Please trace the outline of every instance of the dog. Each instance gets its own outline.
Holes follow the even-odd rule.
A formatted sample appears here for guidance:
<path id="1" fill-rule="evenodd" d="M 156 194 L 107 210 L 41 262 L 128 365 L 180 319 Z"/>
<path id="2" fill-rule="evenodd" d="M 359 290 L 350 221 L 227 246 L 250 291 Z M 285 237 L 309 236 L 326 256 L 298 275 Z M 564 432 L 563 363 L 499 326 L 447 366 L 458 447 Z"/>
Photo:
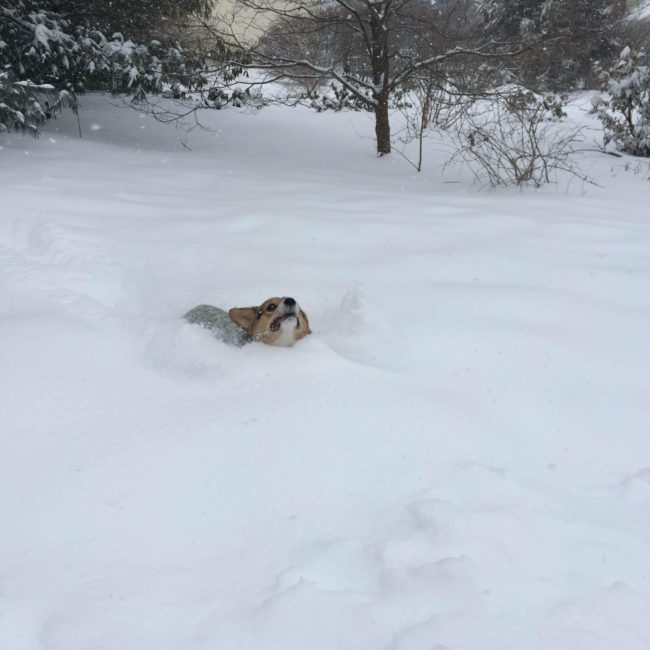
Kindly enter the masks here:
<path id="1" fill-rule="evenodd" d="M 258 307 L 231 308 L 228 312 L 210 305 L 201 305 L 189 311 L 184 317 L 188 322 L 199 324 L 213 332 L 220 340 L 240 347 L 248 343 L 256 341 L 275 346 L 289 347 L 311 333 L 308 317 L 293 297 L 274 297 L 266 300 Z"/>

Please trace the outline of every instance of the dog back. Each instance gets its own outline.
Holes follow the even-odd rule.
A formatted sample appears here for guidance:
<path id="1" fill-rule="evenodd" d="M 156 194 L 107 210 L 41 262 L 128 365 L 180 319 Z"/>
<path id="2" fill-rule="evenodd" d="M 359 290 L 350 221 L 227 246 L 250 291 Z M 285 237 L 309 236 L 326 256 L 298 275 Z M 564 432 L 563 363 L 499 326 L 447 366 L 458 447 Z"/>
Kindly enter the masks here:
<path id="1" fill-rule="evenodd" d="M 240 347 L 252 341 L 249 334 L 230 319 L 228 312 L 210 305 L 199 305 L 184 315 L 185 320 L 193 324 L 198 324 L 211 331 L 215 337 L 226 343 Z"/>

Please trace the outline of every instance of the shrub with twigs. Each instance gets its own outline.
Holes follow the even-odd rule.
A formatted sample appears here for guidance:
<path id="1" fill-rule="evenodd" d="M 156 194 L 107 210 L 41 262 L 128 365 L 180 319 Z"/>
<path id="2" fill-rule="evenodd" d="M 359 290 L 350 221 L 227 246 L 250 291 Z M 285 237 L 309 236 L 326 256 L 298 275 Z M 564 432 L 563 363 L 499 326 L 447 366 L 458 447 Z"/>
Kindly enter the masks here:
<path id="1" fill-rule="evenodd" d="M 559 127 L 558 122 L 564 118 L 565 99 L 557 96 L 542 96 L 517 86 L 501 89 L 484 97 L 466 103 L 456 127 L 450 134 L 456 151 L 451 161 L 466 163 L 477 179 L 493 186 L 512 185 L 516 186 L 531 185 L 538 187 L 554 180 L 556 171 L 564 171 L 588 181 L 574 159 L 581 133 L 581 127 Z"/>

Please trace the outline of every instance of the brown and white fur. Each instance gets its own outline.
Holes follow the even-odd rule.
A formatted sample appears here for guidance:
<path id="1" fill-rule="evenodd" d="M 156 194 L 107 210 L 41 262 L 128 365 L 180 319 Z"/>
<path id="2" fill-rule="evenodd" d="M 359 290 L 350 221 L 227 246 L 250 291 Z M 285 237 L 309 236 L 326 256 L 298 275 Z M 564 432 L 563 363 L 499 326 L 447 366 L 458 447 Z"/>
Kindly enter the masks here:
<path id="1" fill-rule="evenodd" d="M 229 318 L 246 331 L 252 340 L 259 341 L 269 345 L 289 347 L 299 340 L 311 333 L 307 316 L 300 308 L 296 301 L 290 297 L 276 297 L 268 299 L 258 307 L 233 308 L 229 310 Z"/>

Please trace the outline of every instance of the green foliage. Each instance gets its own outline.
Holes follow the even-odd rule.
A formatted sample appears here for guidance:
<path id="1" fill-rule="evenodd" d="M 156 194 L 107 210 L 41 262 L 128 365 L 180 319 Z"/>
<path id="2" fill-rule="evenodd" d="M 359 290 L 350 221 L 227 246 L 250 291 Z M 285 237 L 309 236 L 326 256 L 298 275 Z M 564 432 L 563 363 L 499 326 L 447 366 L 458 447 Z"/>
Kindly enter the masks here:
<path id="1" fill-rule="evenodd" d="M 76 98 L 65 90 L 58 91 L 48 84 L 37 85 L 27 81 L 20 81 L 12 80 L 9 73 L 0 73 L 0 133 L 12 131 L 24 132 L 37 137 L 41 125 L 64 107 L 68 107 L 77 112 Z"/>
<path id="2" fill-rule="evenodd" d="M 39 128 L 47 118 L 47 114 L 38 98 L 53 93 L 52 87 L 37 86 L 23 82 L 10 81 L 8 73 L 0 73 L 0 133 L 11 131 L 21 131 L 36 136 Z"/>
<path id="3" fill-rule="evenodd" d="M 188 73 L 188 61 L 181 46 L 176 42 L 153 40 L 145 44 L 136 43 L 117 32 L 109 38 L 101 31 L 80 20 L 78 15 L 73 19 L 46 8 L 48 3 L 35 0 L 17 0 L 8 5 L 0 5 L 0 42 L 4 43 L 0 50 L 0 69 L 6 72 L 11 71 L 17 79 L 27 80 L 36 85 L 49 84 L 58 89 L 64 89 L 72 93 L 83 93 L 89 83 L 92 88 L 110 89 L 114 92 L 127 92 L 140 88 L 147 92 L 157 92 L 166 77 L 181 76 Z"/>

